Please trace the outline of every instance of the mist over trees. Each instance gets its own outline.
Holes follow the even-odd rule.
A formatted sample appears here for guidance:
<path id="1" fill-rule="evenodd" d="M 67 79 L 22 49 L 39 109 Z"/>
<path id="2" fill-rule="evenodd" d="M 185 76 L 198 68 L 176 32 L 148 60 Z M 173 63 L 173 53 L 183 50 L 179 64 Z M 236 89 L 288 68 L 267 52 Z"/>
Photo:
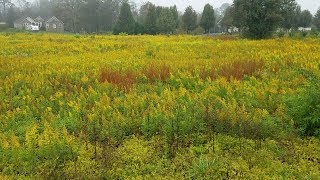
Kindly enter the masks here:
<path id="1" fill-rule="evenodd" d="M 320 11 L 314 16 L 307 10 L 302 10 L 295 0 L 262 0 L 260 1 L 234 0 L 232 5 L 226 3 L 219 7 L 213 7 L 209 4 L 206 4 L 202 12 L 197 12 L 190 6 L 186 8 L 183 12 L 179 12 L 176 6 L 168 7 L 158 6 L 150 2 L 146 2 L 139 7 L 131 1 L 125 0 L 37 0 L 31 3 L 27 0 L 0 0 L 0 21 L 4 21 L 12 28 L 14 24 L 14 21 L 22 17 L 30 17 L 34 18 L 38 16 L 45 18 L 55 16 L 64 22 L 65 31 L 76 33 L 105 33 L 107 32 L 117 34 L 121 33 L 134 34 L 167 34 L 184 33 L 195 34 L 228 32 L 229 29 L 236 27 L 240 31 L 239 33 L 249 38 L 260 39 L 270 37 L 276 30 L 280 28 L 287 31 L 301 27 L 312 27 L 320 29 Z"/>

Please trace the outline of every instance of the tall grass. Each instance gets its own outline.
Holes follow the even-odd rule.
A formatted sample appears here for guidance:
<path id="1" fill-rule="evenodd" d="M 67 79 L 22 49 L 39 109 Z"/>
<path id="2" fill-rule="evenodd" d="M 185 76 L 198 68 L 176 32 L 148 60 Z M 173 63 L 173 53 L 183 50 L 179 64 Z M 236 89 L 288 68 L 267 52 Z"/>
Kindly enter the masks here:
<path id="1" fill-rule="evenodd" d="M 171 72 L 170 67 L 168 65 L 164 64 L 159 64 L 151 63 L 144 69 L 143 70 L 143 74 L 147 77 L 148 81 L 152 83 L 152 82 L 159 81 L 165 82 L 170 78 Z"/>
<path id="2" fill-rule="evenodd" d="M 123 71 L 117 70 L 113 70 L 110 68 L 106 68 L 101 70 L 100 78 L 100 82 L 103 83 L 108 83 L 112 84 L 117 87 L 122 89 L 129 90 L 137 81 L 137 74 L 130 70 Z"/>

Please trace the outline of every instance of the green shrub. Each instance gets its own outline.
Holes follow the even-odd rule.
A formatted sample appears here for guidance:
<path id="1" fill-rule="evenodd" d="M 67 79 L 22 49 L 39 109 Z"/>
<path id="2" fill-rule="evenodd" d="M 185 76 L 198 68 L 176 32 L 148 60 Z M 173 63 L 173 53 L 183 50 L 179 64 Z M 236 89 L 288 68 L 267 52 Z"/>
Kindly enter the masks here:
<path id="1" fill-rule="evenodd" d="M 292 38 L 296 37 L 297 32 L 295 31 L 290 31 L 289 33 L 289 37 Z"/>
<path id="2" fill-rule="evenodd" d="M 300 34 L 300 36 L 304 38 L 307 37 L 308 33 L 307 31 L 301 31 Z"/>
<path id="3" fill-rule="evenodd" d="M 277 33 L 277 37 L 282 38 L 284 37 L 286 33 L 284 31 L 280 31 L 278 32 Z"/>
<path id="4" fill-rule="evenodd" d="M 318 37 L 318 35 L 320 35 L 318 31 L 315 29 L 313 27 L 310 33 L 311 36 L 314 37 Z"/>
<path id="5" fill-rule="evenodd" d="M 303 136 L 315 136 L 320 137 L 320 90 L 319 92 L 320 86 L 320 78 L 310 72 L 304 71 L 302 72 L 309 80 L 309 85 L 300 90 L 298 94 L 293 97 L 288 98 L 287 103 L 286 102 L 288 111 L 295 123 L 295 125 L 299 132 Z"/>

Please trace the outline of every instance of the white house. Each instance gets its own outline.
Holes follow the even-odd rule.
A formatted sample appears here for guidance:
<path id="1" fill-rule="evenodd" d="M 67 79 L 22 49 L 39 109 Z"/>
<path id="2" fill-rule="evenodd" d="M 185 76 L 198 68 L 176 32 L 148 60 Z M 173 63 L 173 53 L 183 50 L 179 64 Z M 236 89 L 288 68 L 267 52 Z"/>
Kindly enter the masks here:
<path id="1" fill-rule="evenodd" d="M 33 19 L 29 17 L 17 19 L 14 23 L 14 28 L 21 29 L 23 29 L 31 31 L 38 31 L 42 28 L 46 30 L 46 31 L 55 32 L 64 32 L 64 23 L 54 16 L 45 21 L 44 19 L 39 16 L 37 18 Z"/>

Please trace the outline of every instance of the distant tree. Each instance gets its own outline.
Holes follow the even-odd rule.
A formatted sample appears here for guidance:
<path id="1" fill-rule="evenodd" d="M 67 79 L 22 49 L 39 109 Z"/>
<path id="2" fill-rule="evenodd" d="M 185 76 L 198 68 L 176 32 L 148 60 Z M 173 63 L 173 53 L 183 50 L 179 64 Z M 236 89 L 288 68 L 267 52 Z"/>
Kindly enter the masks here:
<path id="1" fill-rule="evenodd" d="M 140 23 L 139 22 L 135 22 L 135 25 L 134 34 L 144 34 L 145 33 L 145 29 L 144 26 Z"/>
<path id="2" fill-rule="evenodd" d="M 233 6 L 232 20 L 233 18 L 233 25 L 239 28 L 241 32 L 247 25 L 248 14 L 247 5 L 246 6 L 245 0 L 234 0 L 233 3 L 232 8 Z"/>
<path id="3" fill-rule="evenodd" d="M 87 29 L 91 32 L 98 32 L 100 31 L 99 14 L 99 9 L 101 5 L 101 1 L 99 0 L 85 0 L 85 6 L 83 6 L 83 11 L 81 15 L 81 19 L 84 19 L 86 23 Z"/>
<path id="4" fill-rule="evenodd" d="M 254 0 L 235 0 L 233 5 L 235 9 L 234 14 L 234 20 L 240 28 L 244 31 L 244 35 L 249 38 L 257 39 L 261 39 L 270 37 L 278 26 L 281 21 L 281 14 L 282 10 L 286 8 L 286 4 L 290 1 L 282 0 L 258 0 L 260 1 Z"/>
<path id="5" fill-rule="evenodd" d="M 3 16 L 1 17 L 0 17 L 1 19 L 6 21 L 7 19 L 7 7 L 10 7 L 13 3 L 12 4 L 11 0 L 0 0 L 0 4 L 2 7 L 2 14 L 0 14 L 1 15 Z"/>
<path id="6" fill-rule="evenodd" d="M 219 15 L 224 15 L 226 11 L 231 5 L 228 3 L 223 3 L 218 9 L 219 13 L 221 14 Z"/>
<path id="7" fill-rule="evenodd" d="M 293 23 L 292 27 L 295 29 L 297 29 L 300 25 L 300 20 L 301 10 L 301 6 L 297 5 L 297 6 L 294 12 L 293 19 Z"/>
<path id="8" fill-rule="evenodd" d="M 149 11 L 150 6 L 154 6 L 154 4 L 152 4 L 152 3 L 148 1 L 149 2 L 147 2 L 140 6 L 138 19 L 137 20 L 138 22 L 144 24 L 146 20 L 147 15 Z"/>
<path id="9" fill-rule="evenodd" d="M 314 15 L 313 23 L 315 27 L 319 30 L 320 30 L 320 8 L 319 8 L 315 16 Z"/>
<path id="10" fill-rule="evenodd" d="M 31 3 L 26 0 L 17 0 L 18 2 L 22 17 L 23 16 L 32 16 L 33 14 L 33 12 L 31 11 L 33 11 Z"/>
<path id="11" fill-rule="evenodd" d="M 163 8 L 161 11 L 160 15 L 157 21 L 157 25 L 159 32 L 167 34 L 169 33 L 173 33 L 176 27 L 176 21 L 173 12 L 168 8 Z"/>
<path id="12" fill-rule="evenodd" d="M 175 27 L 176 29 L 179 25 L 179 16 L 178 11 L 176 5 L 175 5 L 171 7 L 170 6 L 170 10 L 174 19 L 175 23 Z"/>
<path id="13" fill-rule="evenodd" d="M 200 22 L 200 26 L 205 30 L 205 33 L 210 33 L 210 29 L 213 28 L 214 28 L 215 24 L 215 12 L 213 8 L 210 4 L 206 4 L 204 8 Z"/>
<path id="14" fill-rule="evenodd" d="M 112 29 L 116 23 L 118 15 L 119 15 L 120 7 L 121 7 L 120 0 L 105 0 L 103 1 L 102 1 L 101 5 L 99 8 L 99 18 L 100 28 L 105 31 L 112 31 Z"/>
<path id="15" fill-rule="evenodd" d="M 18 17 L 18 9 L 13 5 L 12 4 L 8 10 L 7 16 L 8 14 L 7 22 L 10 28 L 13 28 L 14 26 L 14 22 Z"/>
<path id="16" fill-rule="evenodd" d="M 135 25 L 135 21 L 132 14 L 130 5 L 126 2 L 124 2 L 121 7 L 120 14 L 117 21 L 115 26 L 114 29 L 114 34 L 125 33 L 132 34 L 134 33 Z"/>
<path id="17" fill-rule="evenodd" d="M 148 10 L 145 20 L 144 25 L 146 32 L 146 33 L 150 34 L 154 34 L 153 35 L 157 33 L 157 17 L 156 6 L 152 4 L 150 4 L 148 8 Z"/>
<path id="18" fill-rule="evenodd" d="M 54 3 L 53 12 L 56 16 L 64 22 L 64 26 L 65 30 L 72 32 L 78 32 L 79 29 L 80 17 L 81 14 L 80 9 L 83 5 L 84 2 L 80 0 L 56 0 Z M 86 9 L 84 10 L 83 8 L 83 13 L 90 11 Z M 85 18 L 81 19 L 84 20 L 84 19 Z"/>
<path id="19" fill-rule="evenodd" d="M 197 28 L 197 14 L 194 9 L 190 6 L 188 7 L 187 7 L 182 17 L 183 27 L 183 29 L 189 33 L 195 29 Z"/>
<path id="20" fill-rule="evenodd" d="M 232 6 L 228 7 L 225 11 L 225 13 L 221 21 L 221 24 L 223 28 L 227 31 L 228 29 L 234 25 L 233 22 L 234 24 L 233 19 L 233 14 L 234 8 Z"/>
<path id="21" fill-rule="evenodd" d="M 160 6 L 156 6 L 156 10 L 157 18 L 159 18 L 162 10 L 163 10 L 164 7 Z"/>
<path id="22" fill-rule="evenodd" d="M 310 27 L 312 23 L 313 16 L 310 11 L 306 10 L 303 10 L 299 16 L 299 27 L 302 27 L 307 28 L 305 27 Z"/>
<path id="23" fill-rule="evenodd" d="M 296 27 L 296 18 L 297 14 L 299 14 L 300 7 L 297 4 L 295 0 L 283 0 L 286 2 L 281 8 L 281 15 L 282 19 L 281 23 L 281 27 L 287 30 L 292 29 L 290 28 Z"/>
<path id="24" fill-rule="evenodd" d="M 48 17 L 53 15 L 52 10 L 53 10 L 52 5 L 53 3 L 49 1 L 51 0 L 39 0 L 39 10 L 37 14 L 42 17 Z M 71 3 L 74 3 L 72 2 L 76 0 L 67 0 Z M 58 0 L 54 0 L 56 1 Z"/>

